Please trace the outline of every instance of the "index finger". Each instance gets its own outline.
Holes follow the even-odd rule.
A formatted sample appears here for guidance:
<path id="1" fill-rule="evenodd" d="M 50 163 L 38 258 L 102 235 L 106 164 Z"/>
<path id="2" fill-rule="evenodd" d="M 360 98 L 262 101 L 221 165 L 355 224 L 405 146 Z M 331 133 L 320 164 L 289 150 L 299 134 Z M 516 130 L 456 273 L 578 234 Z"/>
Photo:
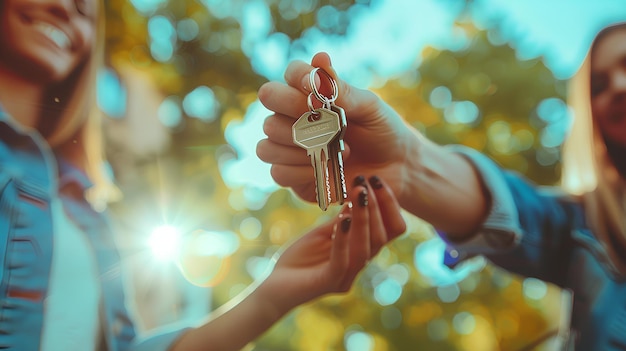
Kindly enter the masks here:
<path id="1" fill-rule="evenodd" d="M 293 87 L 284 84 L 279 82 L 270 81 L 262 85 L 259 89 L 257 95 L 261 103 L 268 109 L 275 112 L 277 114 L 287 116 L 293 118 L 297 118 L 309 110 L 307 105 L 306 96 Z"/>

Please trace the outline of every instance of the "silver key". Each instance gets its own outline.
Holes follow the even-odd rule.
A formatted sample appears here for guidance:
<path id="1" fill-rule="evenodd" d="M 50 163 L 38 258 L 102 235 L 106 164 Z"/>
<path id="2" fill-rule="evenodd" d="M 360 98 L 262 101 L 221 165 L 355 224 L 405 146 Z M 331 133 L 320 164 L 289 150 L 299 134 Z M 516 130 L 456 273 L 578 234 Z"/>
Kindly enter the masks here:
<path id="1" fill-rule="evenodd" d="M 330 162 L 330 168 L 332 169 L 334 189 L 334 201 L 342 205 L 347 197 L 347 191 L 342 154 L 345 148 L 343 139 L 347 128 L 347 121 L 344 110 L 332 102 L 328 104 L 331 111 L 337 113 L 340 119 L 340 126 L 341 130 L 329 146 Z"/>
<path id="2" fill-rule="evenodd" d="M 292 128 L 293 140 L 295 144 L 307 150 L 307 154 L 311 159 L 311 163 L 314 169 L 315 180 L 316 184 L 316 197 L 320 208 L 325 211 L 328 207 L 331 201 L 331 196 L 328 169 L 329 151 L 328 146 L 334 140 L 341 130 L 340 119 L 339 115 L 335 112 L 325 108 L 318 108 L 302 115 L 294 124 Z"/>

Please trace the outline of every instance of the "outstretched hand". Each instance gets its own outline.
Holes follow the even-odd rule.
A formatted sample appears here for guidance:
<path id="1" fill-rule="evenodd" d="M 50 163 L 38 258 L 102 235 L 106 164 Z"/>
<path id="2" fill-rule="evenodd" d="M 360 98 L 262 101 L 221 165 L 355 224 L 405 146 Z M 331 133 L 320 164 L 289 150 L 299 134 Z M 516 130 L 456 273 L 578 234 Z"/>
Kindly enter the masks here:
<path id="1" fill-rule="evenodd" d="M 369 183 L 363 177 L 357 177 L 356 184 L 352 189 L 358 199 L 351 205 L 347 203 L 335 219 L 312 230 L 287 247 L 279 256 L 271 274 L 258 288 L 258 292 L 263 294 L 266 300 L 273 304 L 277 312 L 283 313 L 296 306 L 328 293 L 345 292 L 349 290 L 358 274 L 370 259 L 376 255 L 381 247 L 401 234 L 407 229 L 401 213 L 401 209 L 389 187 L 376 177 L 371 177 Z"/>
<path id="2" fill-rule="evenodd" d="M 314 67 L 320 67 L 333 76 L 338 85 L 338 98 L 335 103 L 344 109 L 348 120 L 348 126 L 344 139 L 346 150 L 344 156 L 346 179 L 351 179 L 360 174 L 366 177 L 375 174 L 386 180 L 397 197 L 401 197 L 410 174 L 406 170 L 410 162 L 409 151 L 417 149 L 416 142 L 419 134 L 405 122 L 396 112 L 377 96 L 371 92 L 353 87 L 337 77 L 331 66 L 329 55 L 320 52 L 312 60 L 311 65 L 301 61 L 291 62 L 285 73 L 286 84 L 278 82 L 268 82 L 259 89 L 258 96 L 261 102 L 275 114 L 266 119 L 263 129 L 268 138 L 260 141 L 257 147 L 257 154 L 261 160 L 272 164 L 271 175 L 279 185 L 292 188 L 302 199 L 313 202 L 316 198 L 310 160 L 305 151 L 293 143 L 291 128 L 296 119 L 309 110 L 306 99 L 311 90 L 309 79 L 309 74 Z M 327 83 L 317 75 L 318 87 L 324 96 L 329 96 Z"/>
<path id="3" fill-rule="evenodd" d="M 214 317 L 203 325 L 186 333 L 177 342 L 171 350 L 239 350 L 249 342 L 257 338 L 293 308 L 323 295 L 348 291 L 359 273 L 371 258 L 377 254 L 381 247 L 404 232 L 406 228 L 399 204 L 388 186 L 379 177 L 370 177 L 369 181 L 362 177 L 357 177 L 351 190 L 356 194 L 357 199 L 353 205 L 347 204 L 335 219 L 313 229 L 299 238 L 277 255 L 273 269 L 267 278 L 251 286 L 239 296 L 233 299 L 213 313 Z M 234 331 L 238 337 L 232 337 Z"/>

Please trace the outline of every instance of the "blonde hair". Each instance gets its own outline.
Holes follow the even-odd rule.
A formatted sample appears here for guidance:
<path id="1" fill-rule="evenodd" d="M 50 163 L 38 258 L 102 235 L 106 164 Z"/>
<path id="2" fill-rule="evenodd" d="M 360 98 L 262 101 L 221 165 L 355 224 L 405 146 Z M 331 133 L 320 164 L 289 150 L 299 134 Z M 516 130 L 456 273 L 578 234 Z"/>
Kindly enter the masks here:
<path id="1" fill-rule="evenodd" d="M 84 64 L 60 86 L 51 88 L 47 95 L 54 96 L 61 108 L 57 110 L 56 122 L 50 131 L 45 135 L 49 145 L 63 157 L 86 173 L 93 185 L 85 195 L 87 199 L 96 210 L 104 210 L 107 204 L 113 201 L 117 201 L 121 196 L 119 189 L 115 186 L 110 176 L 105 170 L 105 157 L 102 124 L 103 113 L 98 109 L 96 100 L 97 76 L 100 69 L 104 66 L 105 38 L 105 25 L 104 6 L 98 4 L 98 13 L 96 27 L 96 35 L 91 53 Z"/>
<path id="2" fill-rule="evenodd" d="M 570 81 L 568 102 L 574 111 L 575 117 L 569 137 L 564 144 L 562 156 L 562 170 L 561 185 L 564 190 L 583 199 L 585 208 L 585 214 L 589 227 L 603 244 L 617 269 L 626 273 L 626 260 L 620 256 L 615 245 L 626 248 L 626 204 L 624 197 L 624 182 L 608 155 L 606 144 L 592 116 L 591 105 L 591 62 L 590 57 L 596 44 L 606 34 L 616 28 L 626 28 L 626 23 L 619 23 L 606 28 L 596 37 L 580 69 Z"/>

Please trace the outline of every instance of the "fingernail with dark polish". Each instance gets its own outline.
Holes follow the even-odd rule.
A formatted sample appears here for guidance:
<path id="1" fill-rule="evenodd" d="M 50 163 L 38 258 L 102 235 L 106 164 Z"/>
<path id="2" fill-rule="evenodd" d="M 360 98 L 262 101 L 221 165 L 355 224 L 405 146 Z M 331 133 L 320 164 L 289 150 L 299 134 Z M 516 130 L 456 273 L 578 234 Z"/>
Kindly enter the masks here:
<path id="1" fill-rule="evenodd" d="M 347 233 L 349 231 L 351 224 L 351 217 L 347 217 L 341 221 L 341 230 L 345 233 Z"/>
<path id="2" fill-rule="evenodd" d="M 374 189 L 379 189 L 383 186 L 381 181 L 379 177 L 374 175 L 369 178 L 369 181 L 371 185 Z"/>
<path id="3" fill-rule="evenodd" d="M 360 206 L 364 207 L 368 205 L 368 195 L 366 190 L 364 190 L 360 192 L 358 196 L 358 202 Z"/>
<path id="4" fill-rule="evenodd" d="M 364 176 L 360 175 L 354 178 L 353 186 L 357 186 L 360 185 L 365 186 L 366 184 L 365 185 L 366 180 Z"/>

